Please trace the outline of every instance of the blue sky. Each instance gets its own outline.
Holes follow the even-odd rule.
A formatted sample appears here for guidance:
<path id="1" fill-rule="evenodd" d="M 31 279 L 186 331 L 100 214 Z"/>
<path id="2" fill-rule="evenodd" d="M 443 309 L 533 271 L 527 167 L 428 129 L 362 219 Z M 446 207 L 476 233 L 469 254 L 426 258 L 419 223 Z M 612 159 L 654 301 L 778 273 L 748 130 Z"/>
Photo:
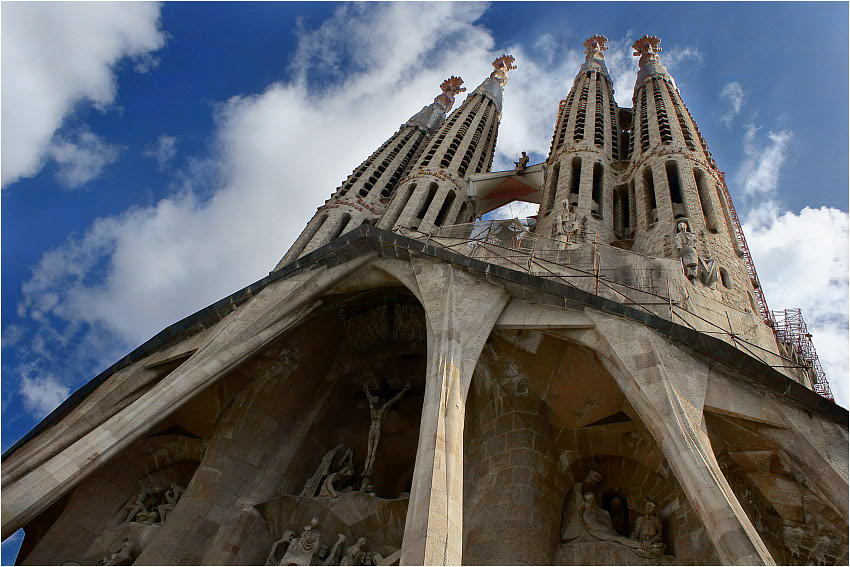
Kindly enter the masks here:
<path id="1" fill-rule="evenodd" d="M 582 41 L 597 32 L 609 37 L 607 60 L 620 106 L 629 106 L 637 64 L 628 46 L 644 33 L 662 38 L 662 56 L 728 181 L 771 308 L 802 307 L 838 401 L 847 406 L 848 4 L 840 2 L 628 3 L 324 3 L 6 3 L 2 4 L 2 444 L 4 451 L 76 388 L 167 325 L 269 273 L 314 212 L 349 173 L 408 118 L 439 93 L 438 84 L 451 74 L 463 76 L 470 91 L 488 75 L 493 57 L 512 52 L 518 66 L 508 83 L 494 169 L 505 169 L 523 149 L 537 162 L 546 157 L 557 109 L 583 59 Z"/>

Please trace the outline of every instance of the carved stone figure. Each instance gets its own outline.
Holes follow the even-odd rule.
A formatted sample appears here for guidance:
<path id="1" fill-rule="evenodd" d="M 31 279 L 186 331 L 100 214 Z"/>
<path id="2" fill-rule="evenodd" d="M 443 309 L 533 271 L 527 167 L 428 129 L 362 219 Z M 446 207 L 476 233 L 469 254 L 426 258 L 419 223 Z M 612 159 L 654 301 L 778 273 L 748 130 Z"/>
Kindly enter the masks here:
<path id="1" fill-rule="evenodd" d="M 521 156 L 519 160 L 515 162 L 515 170 L 518 175 L 520 175 L 524 173 L 526 169 L 529 159 L 525 151 L 521 151 Z"/>
<path id="2" fill-rule="evenodd" d="M 344 534 L 338 534 L 338 538 L 324 562 L 323 565 L 339 565 L 342 558 L 343 553 L 345 549 L 346 537 Z"/>
<path id="3" fill-rule="evenodd" d="M 184 488 L 171 480 L 169 488 L 164 494 L 165 503 L 159 505 L 156 509 L 159 515 L 159 518 L 161 522 L 165 521 L 167 513 L 174 510 L 178 501 L 185 490 Z"/>
<path id="4" fill-rule="evenodd" d="M 326 477 L 319 492 L 318 497 L 321 498 L 338 498 L 342 493 L 341 488 L 350 480 L 354 473 L 353 468 L 349 467 L 344 470 L 332 473 Z"/>
<path id="5" fill-rule="evenodd" d="M 353 449 L 346 449 L 344 445 L 339 445 L 325 454 L 316 470 L 310 479 L 306 483 L 304 488 L 300 494 L 301 497 L 314 497 L 318 495 L 321 490 L 326 477 L 331 474 L 345 469 L 350 466 L 353 470 Z"/>
<path id="6" fill-rule="evenodd" d="M 582 498 L 583 505 L 582 520 L 584 531 L 577 540 L 582 541 L 607 541 L 617 543 L 629 548 L 636 554 L 644 558 L 655 558 L 663 555 L 665 547 L 660 541 L 660 521 L 659 519 L 657 541 L 640 541 L 619 535 L 615 530 L 608 512 L 599 507 L 592 492 L 586 492 Z"/>
<path id="7" fill-rule="evenodd" d="M 662 527 L 660 518 L 654 514 L 656 503 L 648 497 L 646 500 L 646 511 L 645 515 L 638 517 L 631 537 L 641 544 L 642 551 L 646 552 L 648 557 L 656 557 L 663 554 L 666 546 L 661 542 L 662 536 Z"/>
<path id="8" fill-rule="evenodd" d="M 371 422 L 368 437 L 367 455 L 363 475 L 364 479 L 362 484 L 367 484 L 373 470 L 376 453 L 380 438 L 382 423 L 386 413 L 410 388 L 410 384 L 407 382 L 401 392 L 380 407 L 375 406 L 378 398 L 371 395 L 367 387 L 363 388 L 369 404 L 371 417 Z"/>
<path id="9" fill-rule="evenodd" d="M 117 551 L 108 556 L 104 556 L 97 564 L 109 566 L 114 565 L 130 565 L 133 561 L 132 555 L 134 548 L 134 544 L 129 538 L 125 538 Z"/>
<path id="10" fill-rule="evenodd" d="M 142 512 L 147 513 L 148 509 L 145 501 L 150 501 L 150 495 L 147 490 L 142 490 L 131 503 L 126 506 L 125 509 L 129 511 L 122 523 L 128 523 L 134 521 L 137 515 Z"/>
<path id="11" fill-rule="evenodd" d="M 712 259 L 704 259 L 700 257 L 698 260 L 698 266 L 697 273 L 700 280 L 704 284 L 709 287 L 714 286 L 718 280 L 718 269 L 716 265 L 716 261 Z"/>
<path id="12" fill-rule="evenodd" d="M 279 565 L 289 565 L 308 566 L 312 564 L 314 556 L 318 555 L 321 534 L 318 528 L 318 519 L 314 518 L 308 526 L 305 526 L 300 538 L 293 539 Z"/>
<path id="13" fill-rule="evenodd" d="M 562 207 L 559 211 L 552 228 L 553 238 L 564 243 L 568 243 L 573 241 L 574 235 L 579 229 L 579 224 L 574 210 L 571 204 L 564 200 Z"/>
<path id="14" fill-rule="evenodd" d="M 601 481 L 601 475 L 595 471 L 590 471 L 584 480 L 575 484 L 573 488 L 567 497 L 562 518 L 561 535 L 561 540 L 565 542 L 573 541 L 585 533 L 582 517 L 582 512 L 584 508 L 583 499 L 583 495 L 586 491 L 591 489 Z"/>
<path id="15" fill-rule="evenodd" d="M 284 531 L 284 533 L 282 538 L 274 543 L 265 563 L 266 566 L 276 566 L 281 564 L 277 558 L 280 555 L 285 555 L 287 550 L 295 536 L 295 532 L 291 530 Z"/>
<path id="16" fill-rule="evenodd" d="M 677 232 L 675 236 L 675 245 L 684 268 L 685 275 L 692 281 L 696 278 L 697 274 L 698 259 L 696 249 L 696 235 L 688 229 L 687 223 L 683 222 L 679 222 L 677 226 Z"/>
<path id="17" fill-rule="evenodd" d="M 341 560 L 340 565 L 345 566 L 362 564 L 364 552 L 363 549 L 366 543 L 366 538 L 360 537 L 355 544 L 347 548 Z"/>

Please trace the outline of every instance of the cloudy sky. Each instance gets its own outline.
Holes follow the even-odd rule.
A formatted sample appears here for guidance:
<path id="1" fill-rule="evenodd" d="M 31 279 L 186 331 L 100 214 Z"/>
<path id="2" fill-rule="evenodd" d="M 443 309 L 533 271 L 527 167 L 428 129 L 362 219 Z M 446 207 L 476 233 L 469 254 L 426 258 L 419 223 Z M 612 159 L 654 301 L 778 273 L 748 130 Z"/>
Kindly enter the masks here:
<path id="1" fill-rule="evenodd" d="M 599 32 L 611 40 L 607 58 L 620 106 L 630 106 L 637 63 L 628 46 L 644 33 L 662 37 L 662 57 L 728 180 L 771 308 L 802 307 L 838 401 L 847 406 L 848 168 L 848 7 L 846 3 L 429 3 L 6 3 L 2 5 L 2 449 L 6 449 L 80 385 L 164 327 L 269 273 L 317 208 L 347 175 L 404 121 L 436 96 L 441 80 L 453 74 L 462 76 L 471 90 L 488 75 L 493 57 L 512 52 L 519 65 L 508 83 L 494 169 L 505 169 L 522 149 L 537 163 L 546 157 L 559 100 L 565 96 L 583 58 L 581 42 Z"/>

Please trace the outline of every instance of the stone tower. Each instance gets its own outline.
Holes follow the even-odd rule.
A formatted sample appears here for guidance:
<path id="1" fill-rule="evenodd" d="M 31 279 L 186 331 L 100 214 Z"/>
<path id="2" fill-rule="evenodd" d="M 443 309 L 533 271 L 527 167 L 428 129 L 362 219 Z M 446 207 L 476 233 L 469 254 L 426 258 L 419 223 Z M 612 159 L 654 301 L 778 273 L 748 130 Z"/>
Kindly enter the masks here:
<path id="1" fill-rule="evenodd" d="M 397 564 L 846 564 L 848 560 L 847 411 L 834 404 L 801 319 L 768 311 L 724 178 L 660 58 L 659 38 L 644 36 L 633 45 L 640 67 L 631 108 L 618 108 L 604 58 L 605 36 L 586 40 L 586 59 L 558 110 L 550 154 L 543 164 L 519 158 L 515 170 L 490 172 L 511 56 L 496 58 L 493 72 L 447 117 L 462 82 L 454 76 L 441 85 L 442 93 L 361 164 L 316 214 L 270 275 L 171 326 L 87 383 L 2 457 L 3 538 L 24 528 L 20 564 L 392 565 Z M 531 219 L 487 220 L 481 216 L 515 199 L 541 205 Z"/>

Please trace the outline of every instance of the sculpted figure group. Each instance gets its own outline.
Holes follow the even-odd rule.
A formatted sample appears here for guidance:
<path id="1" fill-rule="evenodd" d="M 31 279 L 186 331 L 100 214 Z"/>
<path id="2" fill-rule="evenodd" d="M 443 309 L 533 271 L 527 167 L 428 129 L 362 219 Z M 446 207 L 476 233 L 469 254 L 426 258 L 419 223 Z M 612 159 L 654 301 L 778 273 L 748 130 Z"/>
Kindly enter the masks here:
<path id="1" fill-rule="evenodd" d="M 182 486 L 172 481 L 167 489 L 163 491 L 159 486 L 149 490 L 143 490 L 122 509 L 128 513 L 122 516 L 122 523 L 134 522 L 146 525 L 158 525 L 165 521 L 167 514 L 175 509 L 177 503 L 185 490 Z"/>
<path id="2" fill-rule="evenodd" d="M 301 537 L 295 537 L 295 532 L 290 530 L 286 531 L 281 539 L 274 544 L 266 560 L 265 566 L 281 566 L 338 565 L 343 566 L 378 565 L 382 564 L 383 556 L 366 550 L 367 539 L 361 536 L 351 546 L 346 546 L 348 540 L 344 534 L 339 534 L 336 543 L 330 548 L 320 543 L 321 534 L 318 528 L 318 520 L 314 517 L 309 525 L 304 527 Z"/>
<path id="3" fill-rule="evenodd" d="M 697 249 L 697 237 L 690 229 L 686 222 L 681 221 L 677 223 L 677 231 L 674 239 L 677 253 L 681 260 L 686 277 L 691 281 L 693 281 L 698 278 L 703 284 L 709 287 L 713 286 L 718 280 L 718 270 L 715 260 L 705 258 L 698 256 Z"/>
<path id="4" fill-rule="evenodd" d="M 355 489 L 354 454 L 353 449 L 339 445 L 325 454 L 315 472 L 305 485 L 299 496 L 304 497 L 336 498 Z M 363 470 L 359 484 L 362 491 L 367 494 L 374 495 L 374 487 L 371 482 L 384 419 L 387 413 L 407 392 L 411 387 L 408 382 L 397 394 L 382 405 L 378 405 L 379 397 L 375 396 L 364 385 L 363 390 L 369 405 L 370 415 L 370 424 L 367 440 L 367 452 Z"/>
<path id="5" fill-rule="evenodd" d="M 627 547 L 640 557 L 652 559 L 663 555 L 666 547 L 662 542 L 662 528 L 660 518 L 654 514 L 656 503 L 650 499 L 646 499 L 645 514 L 637 518 L 630 537 L 620 535 L 614 528 L 610 514 L 598 505 L 592 490 L 601 480 L 601 475 L 595 471 L 590 471 L 584 481 L 575 484 L 566 504 L 562 524 L 561 540 L 565 543 L 602 541 L 611 542 Z"/>

